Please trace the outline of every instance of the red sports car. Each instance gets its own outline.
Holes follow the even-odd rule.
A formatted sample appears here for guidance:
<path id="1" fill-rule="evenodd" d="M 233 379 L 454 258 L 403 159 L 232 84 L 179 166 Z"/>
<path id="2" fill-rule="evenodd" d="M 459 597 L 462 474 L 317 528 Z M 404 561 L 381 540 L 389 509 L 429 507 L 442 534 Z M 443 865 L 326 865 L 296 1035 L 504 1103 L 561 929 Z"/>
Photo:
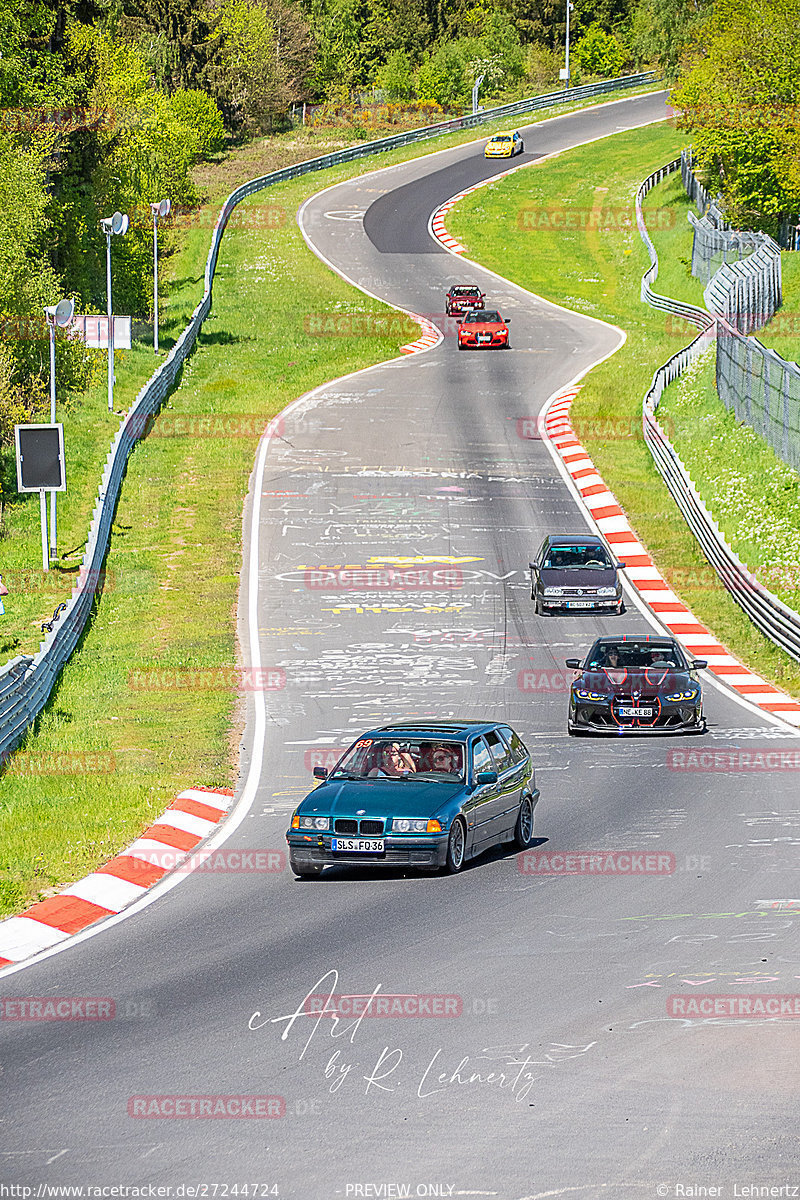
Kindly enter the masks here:
<path id="1" fill-rule="evenodd" d="M 458 338 L 458 350 L 472 348 L 509 348 L 509 338 L 508 321 L 504 321 L 499 312 L 495 310 L 485 310 L 468 312 L 459 323 Z"/>
<path id="2" fill-rule="evenodd" d="M 452 285 L 447 294 L 445 301 L 445 311 L 447 315 L 459 315 L 472 309 L 484 307 L 485 295 L 477 285 Z"/>

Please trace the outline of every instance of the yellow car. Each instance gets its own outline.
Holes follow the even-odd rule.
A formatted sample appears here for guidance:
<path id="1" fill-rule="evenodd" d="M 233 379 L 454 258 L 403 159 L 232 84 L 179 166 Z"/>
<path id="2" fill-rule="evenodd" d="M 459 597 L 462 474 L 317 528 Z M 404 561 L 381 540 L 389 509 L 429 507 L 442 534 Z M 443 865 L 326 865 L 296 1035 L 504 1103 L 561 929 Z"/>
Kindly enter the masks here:
<path id="1" fill-rule="evenodd" d="M 517 130 L 510 132 L 500 132 L 494 135 L 486 144 L 484 154 L 485 158 L 510 157 L 524 152 L 524 146 L 521 134 Z"/>

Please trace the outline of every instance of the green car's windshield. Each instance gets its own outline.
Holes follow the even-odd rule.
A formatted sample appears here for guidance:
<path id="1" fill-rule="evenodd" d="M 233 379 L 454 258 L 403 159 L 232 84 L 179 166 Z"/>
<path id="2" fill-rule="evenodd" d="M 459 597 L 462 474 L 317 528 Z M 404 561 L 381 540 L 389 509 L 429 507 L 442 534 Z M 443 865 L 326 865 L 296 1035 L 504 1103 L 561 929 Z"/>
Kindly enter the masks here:
<path id="1" fill-rule="evenodd" d="M 426 780 L 464 781 L 465 745 L 458 743 L 440 741 L 398 738 L 359 739 L 332 773 L 331 779 L 413 779 L 418 776 L 424 776 Z"/>

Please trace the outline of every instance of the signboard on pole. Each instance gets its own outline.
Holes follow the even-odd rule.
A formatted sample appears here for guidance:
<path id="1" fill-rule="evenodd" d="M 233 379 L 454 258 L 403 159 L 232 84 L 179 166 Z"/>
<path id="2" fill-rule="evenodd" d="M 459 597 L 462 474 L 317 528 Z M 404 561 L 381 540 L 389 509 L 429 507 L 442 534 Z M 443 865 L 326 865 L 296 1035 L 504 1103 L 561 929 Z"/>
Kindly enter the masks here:
<path id="1" fill-rule="evenodd" d="M 70 333 L 77 337 L 89 347 L 107 350 L 109 345 L 108 329 L 109 319 L 106 315 L 74 315 L 69 324 Z M 114 349 L 131 349 L 131 316 L 114 316 Z"/>
<path id="2" fill-rule="evenodd" d="M 43 490 L 66 491 L 63 424 L 26 424 L 15 426 L 17 489 L 21 494 Z"/>

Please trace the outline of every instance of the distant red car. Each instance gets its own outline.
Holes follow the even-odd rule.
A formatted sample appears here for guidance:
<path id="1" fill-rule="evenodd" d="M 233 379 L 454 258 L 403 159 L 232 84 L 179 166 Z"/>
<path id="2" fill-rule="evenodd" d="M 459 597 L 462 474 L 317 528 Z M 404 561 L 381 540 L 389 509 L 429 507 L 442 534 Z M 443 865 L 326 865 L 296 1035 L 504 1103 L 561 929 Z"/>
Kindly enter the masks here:
<path id="1" fill-rule="evenodd" d="M 477 285 L 453 285 L 447 293 L 445 303 L 445 311 L 447 315 L 459 315 L 477 308 L 481 310 L 484 306 L 485 295 Z"/>
<path id="2" fill-rule="evenodd" d="M 509 348 L 509 338 L 508 321 L 504 321 L 499 312 L 492 310 L 470 311 L 459 321 L 458 340 L 458 350 L 469 349 Z"/>

